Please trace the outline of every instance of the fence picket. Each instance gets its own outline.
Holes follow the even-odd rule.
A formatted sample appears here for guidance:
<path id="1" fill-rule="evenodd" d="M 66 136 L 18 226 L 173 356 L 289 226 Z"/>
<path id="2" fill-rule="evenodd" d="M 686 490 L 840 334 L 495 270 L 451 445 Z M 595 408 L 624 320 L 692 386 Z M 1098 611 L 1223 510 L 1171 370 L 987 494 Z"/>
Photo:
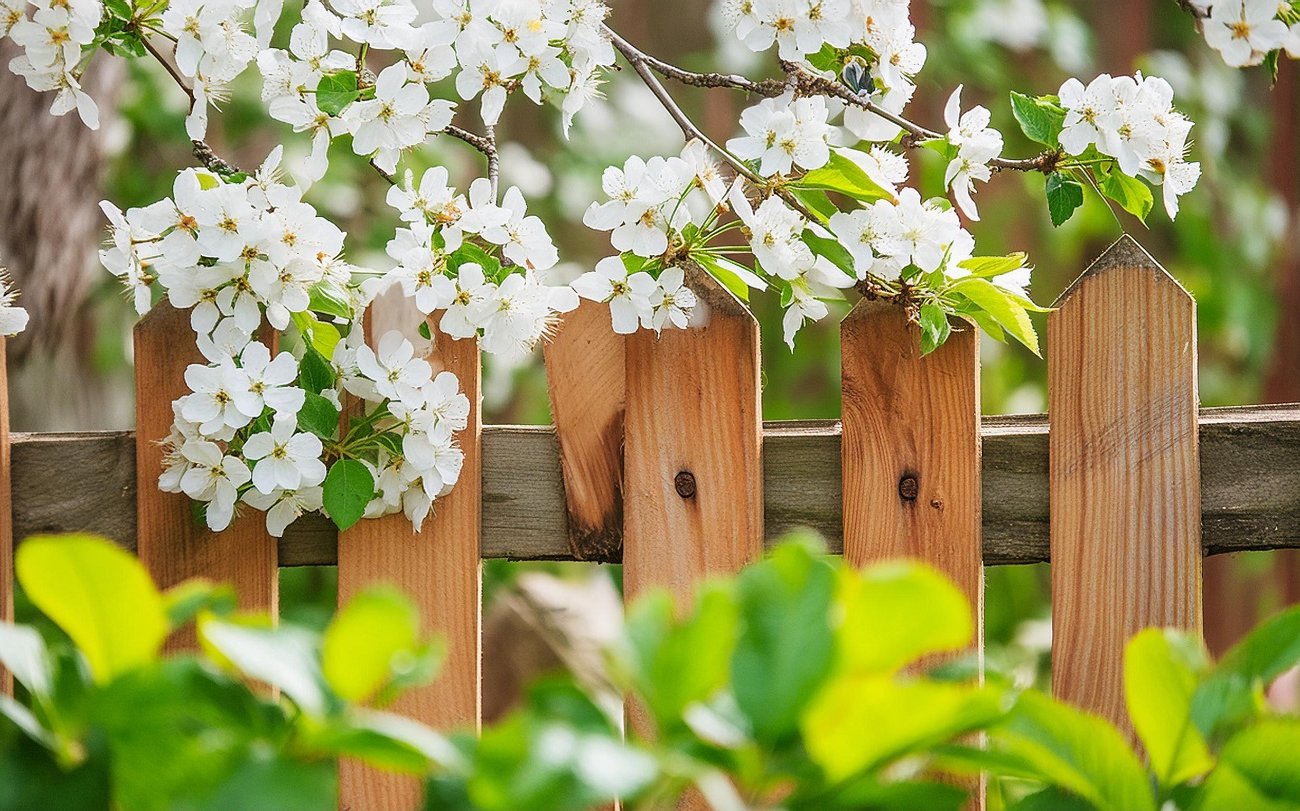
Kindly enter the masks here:
<path id="1" fill-rule="evenodd" d="M 1123 693 L 1123 651 L 1128 638 L 1147 625 L 1201 630 L 1201 552 L 1195 302 L 1132 238 L 1125 236 L 1110 247 L 1063 295 L 1049 321 L 1048 363 L 1050 438 L 1050 532 L 1053 603 L 1053 688 L 1056 695 L 1130 730 Z"/>
<path id="2" fill-rule="evenodd" d="M 13 531 L 13 513 L 11 469 L 11 451 L 9 423 L 6 338 L 0 335 L 0 621 L 9 622 L 14 621 L 13 584 L 14 580 L 13 561 L 14 542 Z M 0 695 L 12 695 L 13 687 L 12 675 L 0 665 Z"/>
<path id="3" fill-rule="evenodd" d="M 861 300 L 841 324 L 842 386 L 842 442 L 844 556 L 853 567 L 902 556 L 924 561 L 948 575 L 967 595 L 975 621 L 975 635 L 970 648 L 977 656 L 982 679 L 984 570 L 981 543 L 981 454 L 979 390 L 979 334 L 972 323 L 954 320 L 953 332 L 942 347 L 922 358 L 919 328 L 909 323 L 905 309 L 894 304 Z M 984 785 L 981 777 L 953 778 L 972 794 L 968 809 L 984 808 Z"/>
<path id="4" fill-rule="evenodd" d="M 136 405 L 137 554 L 159 585 L 165 588 L 198 576 L 234 586 L 242 610 L 267 612 L 274 618 L 278 611 L 278 556 L 276 540 L 266 532 L 263 514 L 248 509 L 225 531 L 214 534 L 195 521 L 189 497 L 181 493 L 164 493 L 157 488 L 165 451 L 159 443 L 169 433 L 173 420 L 172 401 L 188 393 L 183 373 L 190 363 L 206 363 L 197 347 L 186 310 L 178 310 L 164 300 L 141 319 L 134 329 Z M 191 628 L 169 640 L 169 649 L 192 648 L 197 644 Z"/>
<path id="5" fill-rule="evenodd" d="M 623 430 L 625 382 L 624 375 L 624 338 L 611 330 L 608 306 L 585 300 L 577 309 L 565 315 L 561 327 L 543 347 L 552 412 L 558 440 L 568 522 L 569 545 L 576 560 L 618 560 L 623 545 Z"/>
<path id="6" fill-rule="evenodd" d="M 458 437 L 466 457 L 458 482 L 449 494 L 438 500 L 419 534 L 413 534 L 409 520 L 402 514 L 361 521 L 340 535 L 338 546 L 338 597 L 341 605 L 369 584 L 387 583 L 397 587 L 417 604 L 427 632 L 436 632 L 447 641 L 447 656 L 434 684 L 404 693 L 389 709 L 441 730 L 477 725 L 480 718 L 480 603 L 481 421 L 480 398 L 481 366 L 476 340 L 449 340 L 440 334 L 433 319 L 429 321 L 436 348 L 430 359 L 435 369 L 455 372 L 471 405 L 468 426 Z M 340 763 L 340 809 L 414 809 L 418 806 L 422 788 L 416 778 L 370 769 L 353 760 Z"/>
<path id="7" fill-rule="evenodd" d="M 919 328 L 908 323 L 905 311 L 897 305 L 863 300 L 844 319 L 841 329 L 842 377 L 842 438 L 844 555 L 855 566 L 899 556 L 924 560 L 952 578 L 967 595 L 978 618 L 983 607 L 983 567 L 981 549 L 981 506 L 978 333 L 970 323 L 958 322 L 946 344 L 926 357 L 921 357 Z M 973 645 L 982 650 L 982 635 Z"/>
<path id="8" fill-rule="evenodd" d="M 706 323 L 683 330 L 665 329 L 660 336 L 642 329 L 626 340 L 625 490 L 624 529 L 624 591 L 629 601 L 649 589 L 662 586 L 672 591 L 681 606 L 687 604 L 698 581 L 710 575 L 734 572 L 762 554 L 763 528 L 761 445 L 762 439 L 758 324 L 748 310 L 719 284 L 697 267 L 688 267 L 686 281 L 701 299 L 697 309 Z"/>

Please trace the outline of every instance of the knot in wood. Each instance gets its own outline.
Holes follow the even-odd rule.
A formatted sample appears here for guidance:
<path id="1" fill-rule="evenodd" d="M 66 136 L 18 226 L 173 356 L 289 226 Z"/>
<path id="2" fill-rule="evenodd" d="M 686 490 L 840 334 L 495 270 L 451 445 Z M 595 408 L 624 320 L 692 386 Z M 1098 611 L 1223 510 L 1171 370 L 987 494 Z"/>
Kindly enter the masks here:
<path id="1" fill-rule="evenodd" d="M 674 478 L 674 484 L 676 491 L 680 497 L 688 499 L 694 497 L 696 490 L 696 483 L 694 475 L 688 471 L 679 471 Z"/>
<path id="2" fill-rule="evenodd" d="M 900 480 L 898 486 L 899 497 L 905 501 L 914 501 L 918 498 L 919 492 L 919 483 L 917 477 L 912 474 L 906 474 Z"/>

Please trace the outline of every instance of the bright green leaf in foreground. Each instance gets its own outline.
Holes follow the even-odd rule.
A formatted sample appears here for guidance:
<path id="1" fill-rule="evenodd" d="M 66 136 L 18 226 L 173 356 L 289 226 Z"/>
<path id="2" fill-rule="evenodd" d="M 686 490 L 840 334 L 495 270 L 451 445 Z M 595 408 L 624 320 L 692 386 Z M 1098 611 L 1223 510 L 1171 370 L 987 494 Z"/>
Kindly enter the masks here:
<path id="1" fill-rule="evenodd" d="M 101 539 L 82 535 L 30 537 L 19 546 L 15 564 L 18 581 L 34 605 L 64 630 L 83 653 L 97 682 L 106 682 L 127 671 L 154 660 L 167 634 L 168 622 L 163 600 L 144 568 L 134 556 Z"/>
<path id="2" fill-rule="evenodd" d="M 418 667 L 425 650 L 419 639 L 419 613 L 409 599 L 392 588 L 376 588 L 361 592 L 343 607 L 327 628 L 323 638 L 322 665 L 325 680 L 337 694 L 348 701 L 364 703 L 396 677 Z"/>
<path id="3" fill-rule="evenodd" d="M 1191 703 L 1198 679 L 1198 671 L 1205 667 L 1205 659 L 1199 643 L 1174 632 L 1153 628 L 1142 631 L 1127 644 L 1125 658 L 1125 694 L 1130 717 L 1148 755 L 1150 766 L 1161 786 L 1168 788 L 1205 773 L 1215 765 L 1205 740 L 1191 720 Z"/>

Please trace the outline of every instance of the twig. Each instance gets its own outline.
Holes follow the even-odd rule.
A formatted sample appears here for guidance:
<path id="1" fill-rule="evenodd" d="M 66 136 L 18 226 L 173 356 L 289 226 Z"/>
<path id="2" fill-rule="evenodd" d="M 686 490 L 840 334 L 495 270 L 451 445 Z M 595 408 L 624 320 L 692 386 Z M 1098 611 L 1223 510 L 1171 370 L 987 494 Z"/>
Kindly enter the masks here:
<path id="1" fill-rule="evenodd" d="M 786 74 L 791 77 L 802 91 L 834 96 L 891 122 L 906 132 L 905 146 L 914 147 L 922 141 L 945 138 L 943 134 L 924 127 L 881 107 L 864 94 L 855 92 L 846 86 L 810 72 L 797 63 L 782 60 L 781 65 Z M 1032 158 L 1024 159 L 995 158 L 988 163 L 991 167 L 1001 170 L 1052 172 L 1063 156 L 1059 150 L 1048 150 Z"/>
<path id="2" fill-rule="evenodd" d="M 196 159 L 206 168 L 216 173 L 224 175 L 236 174 L 240 171 L 237 166 L 218 155 L 206 141 L 195 138 L 192 142 L 192 152 Z M 146 35 L 141 34 L 139 39 L 147 51 L 160 63 L 175 82 L 185 93 L 189 100 L 191 107 L 197 102 L 193 89 L 187 85 L 172 63 L 152 44 Z"/>
<path id="3" fill-rule="evenodd" d="M 493 127 L 487 127 L 487 135 L 480 135 L 454 125 L 449 125 L 444 129 L 445 133 L 465 142 L 483 154 L 487 161 L 489 179 L 491 183 L 494 199 L 496 198 L 499 178 L 499 156 Z"/>
<path id="4" fill-rule="evenodd" d="M 922 141 L 944 138 L 943 134 L 929 129 L 881 107 L 864 94 L 856 93 L 847 86 L 812 73 L 797 63 L 782 60 L 781 65 L 786 76 L 786 82 L 772 79 L 756 81 L 734 74 L 692 72 L 642 52 L 606 25 L 605 30 L 614 45 L 635 67 L 638 62 L 666 77 L 691 86 L 711 88 L 726 87 L 769 98 L 779 96 L 792 88 L 803 92 L 833 96 L 873 113 L 898 126 L 908 134 L 902 145 L 914 149 Z M 996 158 L 989 165 L 999 170 L 1036 171 L 1047 173 L 1053 171 L 1061 156 L 1056 151 L 1047 151 L 1027 160 Z"/>
<path id="5" fill-rule="evenodd" d="M 1208 17 L 1208 14 L 1199 8 L 1190 0 L 1174 0 L 1183 10 L 1189 14 L 1198 22 Z"/>
<path id="6" fill-rule="evenodd" d="M 687 140 L 698 139 L 717 154 L 739 174 L 761 189 L 774 192 L 811 222 L 820 222 L 819 218 L 812 212 L 791 192 L 773 184 L 756 173 L 741 161 L 711 140 L 685 113 L 676 103 L 655 74 L 644 53 L 629 43 L 606 26 L 605 30 L 610 34 L 612 43 L 619 51 L 681 129 Z"/>

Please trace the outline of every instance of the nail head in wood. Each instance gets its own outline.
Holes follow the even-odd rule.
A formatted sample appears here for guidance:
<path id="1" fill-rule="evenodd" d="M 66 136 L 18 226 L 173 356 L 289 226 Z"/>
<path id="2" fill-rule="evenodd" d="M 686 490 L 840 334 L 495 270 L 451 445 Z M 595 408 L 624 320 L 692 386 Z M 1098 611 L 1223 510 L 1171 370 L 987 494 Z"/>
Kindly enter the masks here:
<path id="1" fill-rule="evenodd" d="M 899 480 L 898 491 L 901 499 L 909 502 L 914 501 L 918 498 L 919 492 L 919 485 L 917 477 L 913 474 L 906 474 Z"/>
<path id="2" fill-rule="evenodd" d="M 674 478 L 674 484 L 676 491 L 681 498 L 688 499 L 693 498 L 696 493 L 696 483 L 694 475 L 688 471 L 679 471 Z"/>

